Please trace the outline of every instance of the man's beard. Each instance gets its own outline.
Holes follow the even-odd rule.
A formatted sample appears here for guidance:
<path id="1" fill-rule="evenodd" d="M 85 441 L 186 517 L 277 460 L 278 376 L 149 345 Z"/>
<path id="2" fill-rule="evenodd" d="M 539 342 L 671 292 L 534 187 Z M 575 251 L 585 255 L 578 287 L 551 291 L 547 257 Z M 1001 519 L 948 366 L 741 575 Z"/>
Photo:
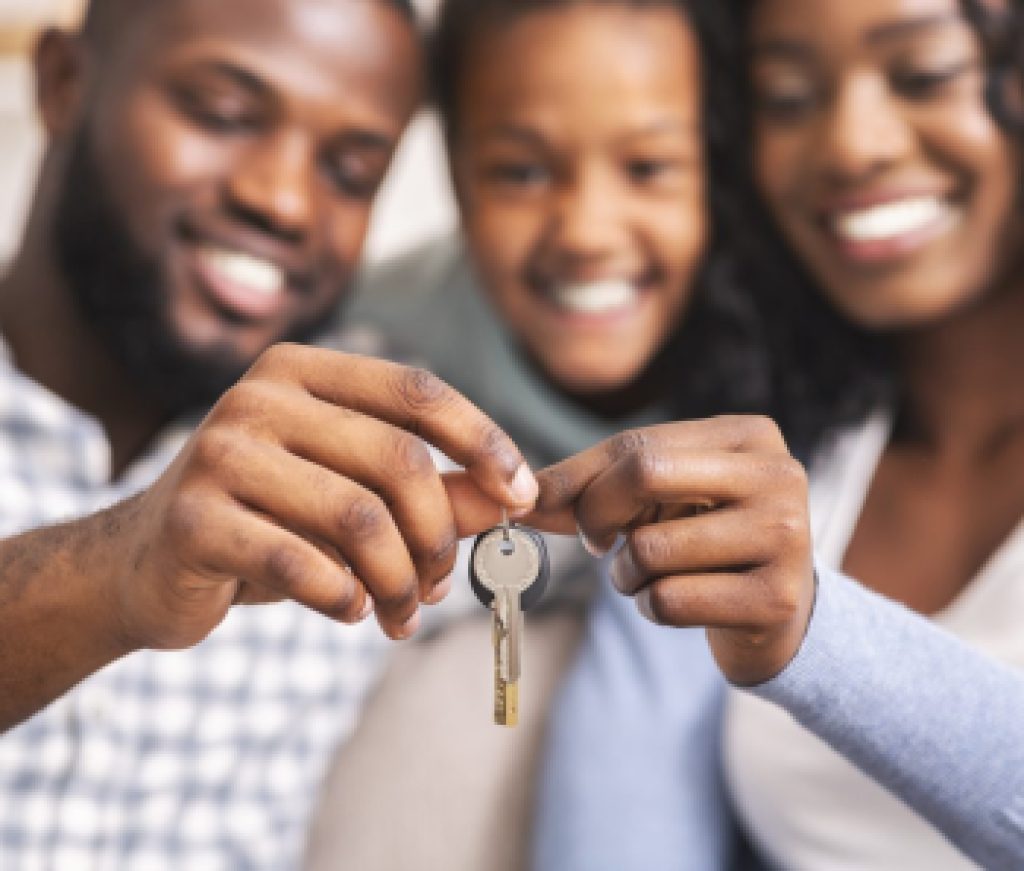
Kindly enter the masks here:
<path id="1" fill-rule="evenodd" d="M 139 392 L 158 404 L 169 417 L 207 408 L 232 386 L 255 361 L 241 358 L 227 340 L 201 348 L 190 346 L 174 327 L 170 310 L 171 292 L 157 258 L 140 249 L 113 200 L 89 142 L 88 131 L 81 131 L 72 147 L 57 202 L 54 237 L 58 267 L 71 296 L 88 327 L 100 338 L 105 348 Z M 292 326 L 280 341 L 308 342 L 331 318 L 331 310 Z"/>

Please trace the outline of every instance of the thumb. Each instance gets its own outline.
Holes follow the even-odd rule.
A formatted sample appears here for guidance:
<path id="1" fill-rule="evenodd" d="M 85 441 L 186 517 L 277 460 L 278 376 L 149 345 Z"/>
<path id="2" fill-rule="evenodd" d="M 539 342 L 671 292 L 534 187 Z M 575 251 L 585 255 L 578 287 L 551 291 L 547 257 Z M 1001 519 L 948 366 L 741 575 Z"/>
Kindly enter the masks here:
<path id="1" fill-rule="evenodd" d="M 463 471 L 445 473 L 442 477 L 454 516 L 459 538 L 475 536 L 502 523 L 502 507 L 480 489 L 470 475 Z M 577 529 L 572 507 L 544 512 L 537 510 L 514 519 L 539 530 L 557 534 L 576 535 Z"/>

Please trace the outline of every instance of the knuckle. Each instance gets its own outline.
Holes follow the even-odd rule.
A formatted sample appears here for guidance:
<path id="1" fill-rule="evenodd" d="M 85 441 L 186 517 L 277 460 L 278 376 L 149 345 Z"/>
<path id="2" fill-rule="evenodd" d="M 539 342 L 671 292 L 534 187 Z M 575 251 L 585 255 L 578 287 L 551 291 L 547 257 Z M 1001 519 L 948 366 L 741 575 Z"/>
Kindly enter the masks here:
<path id="1" fill-rule="evenodd" d="M 541 471 L 536 475 L 540 489 L 540 494 L 538 500 L 538 507 L 542 510 L 554 510 L 562 507 L 572 501 L 575 491 L 574 479 L 565 469 L 557 467 Z"/>
<path id="2" fill-rule="evenodd" d="M 306 560 L 293 548 L 283 544 L 273 546 L 269 548 L 264 558 L 264 566 L 268 579 L 279 589 L 286 592 L 295 590 L 303 581 L 309 573 Z"/>
<path id="3" fill-rule="evenodd" d="M 192 455 L 199 468 L 206 470 L 215 470 L 222 469 L 232 461 L 238 452 L 243 449 L 236 433 L 232 433 L 226 427 L 213 426 L 205 428 L 197 433 L 193 448 Z"/>
<path id="4" fill-rule="evenodd" d="M 282 373 L 291 372 L 298 365 L 303 352 L 302 346 L 292 343 L 282 342 L 273 345 L 261 353 L 250 372 L 271 376 Z"/>
<path id="5" fill-rule="evenodd" d="M 444 381 L 426 369 L 417 367 L 402 367 L 398 372 L 396 388 L 399 395 L 406 405 L 415 410 L 434 409 L 447 404 L 451 399 L 452 391 Z"/>
<path id="6" fill-rule="evenodd" d="M 389 524 L 389 512 L 381 499 L 373 494 L 364 494 L 351 499 L 342 509 L 337 521 L 338 530 L 346 537 L 360 539 L 374 538 L 381 534 Z"/>
<path id="7" fill-rule="evenodd" d="M 639 570 L 646 575 L 663 574 L 672 552 L 670 543 L 665 535 L 655 527 L 648 527 L 636 530 L 629 535 L 629 544 L 634 562 Z"/>
<path id="8" fill-rule="evenodd" d="M 638 491 L 644 493 L 657 489 L 664 478 L 667 464 L 663 456 L 654 451 L 643 448 L 630 455 L 629 462 L 629 476 Z"/>
<path id="9" fill-rule="evenodd" d="M 278 393 L 269 382 L 253 378 L 245 378 L 237 383 L 223 395 L 217 406 L 218 417 L 234 422 L 272 419 Z"/>
<path id="10" fill-rule="evenodd" d="M 337 584 L 325 610 L 328 616 L 344 619 L 350 617 L 357 598 L 358 585 L 354 578 L 348 573 L 343 573 L 343 579 Z"/>
<path id="11" fill-rule="evenodd" d="M 809 539 L 809 532 L 807 519 L 803 511 L 796 508 L 781 509 L 774 513 L 769 524 L 771 536 L 777 547 L 787 550 L 804 545 Z"/>
<path id="12" fill-rule="evenodd" d="M 646 445 L 648 441 L 647 435 L 641 430 L 634 429 L 624 431 L 611 438 L 608 444 L 608 455 L 614 461 L 641 451 Z"/>
<path id="13" fill-rule="evenodd" d="M 788 457 L 778 465 L 778 476 L 802 498 L 806 496 L 809 487 L 807 471 L 804 466 L 793 458 Z"/>
<path id="14" fill-rule="evenodd" d="M 454 565 L 457 552 L 458 539 L 453 529 L 436 538 L 426 549 L 425 559 L 430 565 L 449 564 Z"/>
<path id="15" fill-rule="evenodd" d="M 764 618 L 765 623 L 769 625 L 782 625 L 790 621 L 799 608 L 800 603 L 798 590 L 795 585 L 774 579 L 770 575 L 761 578 L 763 590 L 762 599 Z"/>
<path id="16" fill-rule="evenodd" d="M 191 493 L 183 492 L 177 494 L 168 508 L 164 521 L 165 534 L 173 549 L 178 552 L 186 551 L 195 546 L 199 532 L 203 529 L 205 514 L 201 498 Z"/>
<path id="17" fill-rule="evenodd" d="M 781 433 L 776 423 L 769 417 L 762 415 L 722 415 L 714 419 L 715 426 L 722 432 L 728 449 L 736 451 L 755 445 L 776 444 L 782 441 Z"/>
<path id="18" fill-rule="evenodd" d="M 401 478 L 422 478 L 434 474 L 436 469 L 433 459 L 428 449 L 421 439 L 408 433 L 398 431 L 392 441 L 389 453 L 390 468 L 395 476 Z"/>
<path id="19" fill-rule="evenodd" d="M 477 448 L 476 452 L 479 457 L 496 463 L 501 469 L 509 474 L 515 472 L 521 462 L 521 458 L 503 430 L 495 424 L 488 422 L 480 427 L 475 441 Z"/>
<path id="20" fill-rule="evenodd" d="M 411 575 L 394 587 L 373 592 L 374 601 L 385 611 L 396 612 L 403 615 L 407 612 L 411 614 L 418 604 L 418 594 L 419 580 L 416 575 Z"/>

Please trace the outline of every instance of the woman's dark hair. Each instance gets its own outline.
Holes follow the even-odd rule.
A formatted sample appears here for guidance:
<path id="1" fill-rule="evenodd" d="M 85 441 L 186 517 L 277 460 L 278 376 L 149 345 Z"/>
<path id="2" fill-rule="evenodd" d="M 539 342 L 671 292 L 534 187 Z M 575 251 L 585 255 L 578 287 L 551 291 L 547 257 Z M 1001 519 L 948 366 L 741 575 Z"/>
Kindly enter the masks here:
<path id="1" fill-rule="evenodd" d="M 779 233 L 758 196 L 752 196 L 745 211 L 743 232 L 734 233 L 741 265 L 740 278 L 756 303 L 772 356 L 774 412 L 790 442 L 800 455 L 809 456 L 827 434 L 839 427 L 859 421 L 882 402 L 899 402 L 901 386 L 896 375 L 891 342 L 883 335 L 863 330 L 835 311 Z M 995 118 L 1009 130 L 1024 134 L 1024 114 L 1013 101 L 1024 76 L 1024 34 L 1019 22 L 1024 0 L 1014 0 L 1012 15 L 997 15 L 981 0 L 960 0 L 966 17 L 982 39 L 988 62 L 987 102 Z M 732 135 L 738 141 L 751 143 L 752 101 L 748 90 L 749 74 L 741 69 L 739 122 Z M 741 38 L 741 60 L 749 55 L 743 49 L 750 11 L 756 0 L 733 0 L 734 23 Z M 751 177 L 751 155 L 747 151 L 734 168 L 735 175 Z"/>
<path id="2" fill-rule="evenodd" d="M 726 0 L 446 0 L 442 7 L 431 44 L 430 59 L 433 94 L 450 148 L 459 133 L 459 90 L 472 42 L 487 29 L 525 15 L 582 3 L 644 8 L 661 7 L 677 9 L 696 35 L 701 54 L 703 121 L 708 178 L 708 206 L 712 223 L 712 241 L 681 326 L 650 370 L 665 395 L 675 398 L 675 414 L 681 418 L 740 411 L 771 413 L 773 408 L 768 357 L 757 310 L 738 279 L 731 234 L 751 197 L 737 189 L 745 183 L 735 178 L 737 140 L 732 137 L 741 120 L 730 116 L 739 108 L 734 90 L 738 59 L 734 51 L 736 32 Z"/>

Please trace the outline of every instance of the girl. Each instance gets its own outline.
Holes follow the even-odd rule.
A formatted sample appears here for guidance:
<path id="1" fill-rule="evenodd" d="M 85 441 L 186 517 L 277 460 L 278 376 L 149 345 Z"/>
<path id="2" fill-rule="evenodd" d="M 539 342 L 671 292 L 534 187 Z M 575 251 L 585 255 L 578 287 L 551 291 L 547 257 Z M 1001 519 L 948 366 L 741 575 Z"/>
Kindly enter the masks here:
<path id="1" fill-rule="evenodd" d="M 725 114 L 732 104 L 706 68 L 725 64 L 723 10 L 719 1 L 449 0 L 442 8 L 433 48 L 435 92 L 444 125 L 464 233 L 370 273 L 346 320 L 374 324 L 501 422 L 538 467 L 570 456 L 622 430 L 716 411 L 764 409 L 770 391 L 753 312 L 733 282 L 721 212 L 732 204 Z M 486 725 L 490 625 L 482 613 L 468 631 L 465 626 L 396 663 L 333 779 L 313 867 L 331 867 L 341 852 L 351 867 L 495 867 L 495 855 L 514 851 L 530 818 L 522 807 L 494 826 L 494 797 L 518 786 L 514 801 L 526 803 L 529 777 L 506 781 L 508 744 Z M 683 741 L 663 727 L 651 732 L 650 753 L 671 753 L 675 769 L 705 785 L 705 798 L 719 794 L 715 726 L 724 692 L 700 636 L 658 632 L 625 607 L 628 631 L 649 633 L 691 665 L 691 696 L 661 699 L 658 717 L 634 705 L 607 712 L 610 719 L 656 723 L 668 718 L 690 737 Z M 666 830 L 680 850 L 725 862 L 731 843 L 724 803 L 713 800 L 711 817 L 696 805 L 687 824 Z M 558 643 L 546 642 L 544 617 L 533 622 L 528 656 L 543 648 L 547 661 L 527 670 L 523 692 L 555 684 L 553 660 L 567 658 L 578 633 L 576 613 Z M 557 576 L 596 587 L 596 566 L 575 542 L 550 541 Z M 638 822 L 666 796 L 645 790 L 619 799 L 622 814 Z M 383 846 L 365 813 L 384 806 L 405 835 Z M 526 698 L 518 740 L 537 742 L 541 726 L 541 698 Z M 414 722 L 402 753 L 393 724 Z M 631 655 L 627 646 L 605 654 L 620 663 Z M 665 734 L 671 746 L 654 745 Z"/>
<path id="2" fill-rule="evenodd" d="M 758 260 L 767 307 L 785 328 L 784 393 L 800 404 L 795 433 L 816 446 L 810 492 L 818 558 L 812 573 L 802 487 L 776 436 L 766 430 L 690 424 L 647 433 L 640 449 L 609 464 L 592 452 L 553 469 L 561 496 L 547 507 L 570 506 L 592 538 L 627 532 L 627 547 L 615 557 L 616 583 L 661 624 L 712 626 L 708 637 L 726 676 L 756 692 L 731 692 L 725 728 L 728 783 L 744 823 L 771 864 L 789 869 L 964 867 L 1018 868 L 1024 858 L 1024 645 L 1021 641 L 1024 483 L 1024 399 L 1018 379 L 1024 363 L 1024 282 L 1018 262 L 1020 147 L 994 119 L 1011 117 L 1018 79 L 1001 66 L 998 40 L 987 64 L 982 36 L 998 38 L 1007 6 L 939 0 L 848 2 L 841 0 L 758 0 L 740 4 L 750 53 L 753 164 L 760 193 L 775 225 L 800 262 L 794 270 L 781 254 Z M 548 756 L 576 766 L 568 739 L 588 705 L 615 705 L 582 664 L 573 673 Z M 577 868 L 549 817 L 577 797 L 558 780 L 548 783 L 539 812 L 541 867 Z M 696 499 L 711 506 L 701 517 L 666 520 L 630 529 L 639 508 Z M 574 829 L 600 832 L 607 821 L 593 814 Z M 648 849 L 641 832 L 616 829 L 618 837 Z M 897 802 L 854 764 L 904 800 Z M 862 581 L 858 586 L 840 578 L 838 568 Z M 623 753 L 610 737 L 603 750 Z"/>

